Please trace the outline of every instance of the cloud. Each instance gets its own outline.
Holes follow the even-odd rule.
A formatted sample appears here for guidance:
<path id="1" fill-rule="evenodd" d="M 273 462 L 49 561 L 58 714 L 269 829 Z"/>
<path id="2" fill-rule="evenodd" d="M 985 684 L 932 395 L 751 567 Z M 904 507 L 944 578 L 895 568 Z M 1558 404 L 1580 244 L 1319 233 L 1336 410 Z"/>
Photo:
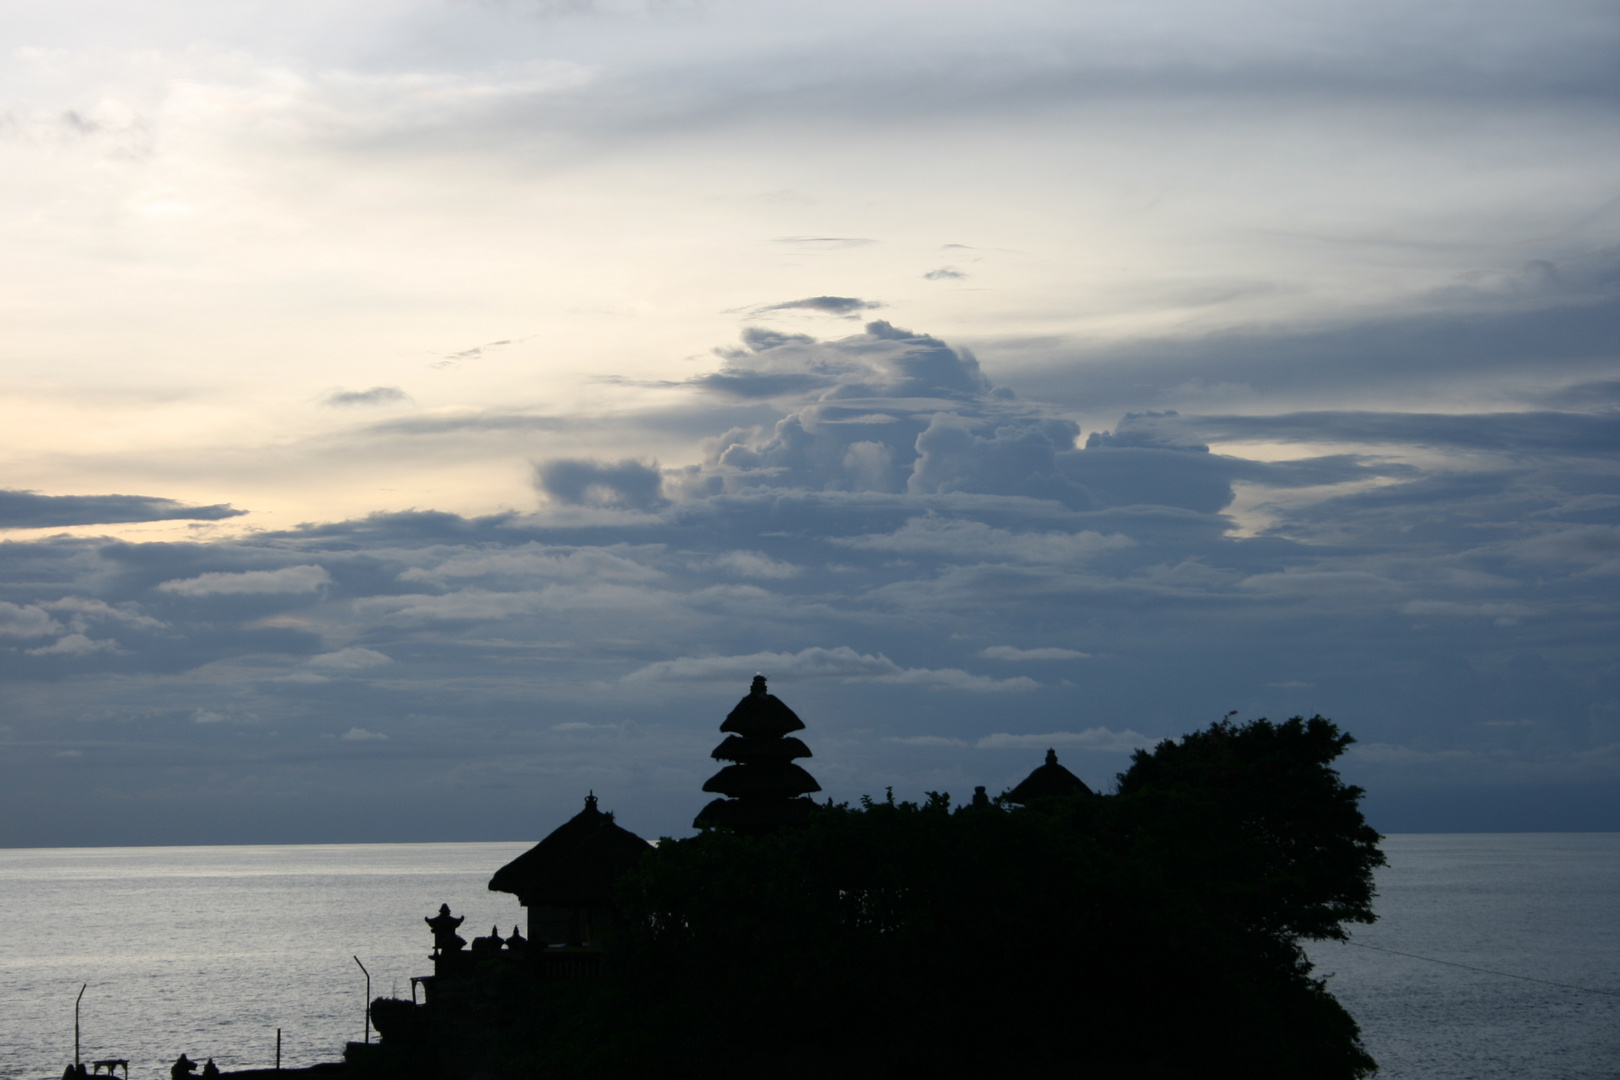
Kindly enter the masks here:
<path id="1" fill-rule="evenodd" d="M 62 626 L 40 607 L 31 605 L 20 605 L 0 600 L 0 636 L 20 638 L 35 638 L 61 632 Z"/>
<path id="2" fill-rule="evenodd" d="M 1146 736 L 1128 728 L 1117 732 L 1102 726 L 1075 732 L 1058 731 L 1041 734 L 1022 734 L 996 733 L 979 738 L 974 745 L 980 749 L 1036 749 L 1060 747 L 1110 753 L 1129 753 L 1137 749 L 1151 747 L 1161 740 Z"/>
<path id="3" fill-rule="evenodd" d="M 126 603 L 115 607 L 101 600 L 71 596 L 41 603 L 42 607 L 49 611 L 68 616 L 74 630 L 84 630 L 91 621 L 111 621 L 133 630 L 163 630 L 169 625 L 161 620 L 142 614 L 135 603 Z"/>
<path id="4" fill-rule="evenodd" d="M 988 395 L 991 388 L 971 353 L 924 334 L 917 334 L 880 320 L 867 324 L 864 333 L 824 343 L 804 334 L 788 334 L 752 327 L 742 333 L 743 348 L 719 351 L 724 363 L 719 371 L 692 379 L 688 384 L 738 397 L 762 397 L 814 393 L 829 405 L 841 399 L 886 398 L 906 413 L 935 412 L 946 402 L 971 402 Z M 843 409 L 826 417 L 830 420 L 851 420 L 860 413 Z"/>
<path id="5" fill-rule="evenodd" d="M 977 692 L 1028 691 L 1040 685 L 1025 677 L 1001 680 L 975 675 L 956 669 L 904 669 L 881 654 L 862 654 L 847 646 L 831 648 L 811 647 L 792 654 L 763 652 L 739 656 L 688 658 L 652 663 L 624 677 L 626 682 L 734 682 L 762 672 L 770 678 L 788 682 L 823 679 L 878 682 Z"/>
<path id="6" fill-rule="evenodd" d="M 509 581 L 618 582 L 649 582 L 664 577 L 663 572 L 635 557 L 652 558 L 661 553 L 662 546 L 638 549 L 625 545 L 578 547 L 531 543 L 518 546 L 455 552 L 430 567 L 413 567 L 398 575 L 401 582 L 432 582 L 442 584 L 470 579 L 504 579 Z"/>
<path id="7" fill-rule="evenodd" d="M 1445 616 L 1482 618 L 1491 618 L 1499 620 L 1515 620 L 1535 614 L 1535 609 L 1521 603 L 1462 603 L 1454 601 L 1430 600 L 1414 600 L 1401 604 L 1402 614 L 1418 616 Z"/>
<path id="8" fill-rule="evenodd" d="M 628 459 L 613 463 L 584 459 L 555 459 L 536 466 L 535 483 L 538 489 L 550 498 L 562 504 L 616 507 L 644 510 L 663 506 L 662 476 L 656 465 Z"/>
<path id="9" fill-rule="evenodd" d="M 313 594 L 332 584 L 331 575 L 319 565 L 296 565 L 268 571 L 218 572 L 205 573 L 193 578 L 164 581 L 155 587 L 159 590 L 181 596 L 194 597 L 234 595 Z"/>
<path id="10" fill-rule="evenodd" d="M 337 671 L 355 671 L 387 665 L 393 662 L 390 657 L 378 651 L 358 646 L 351 646 L 340 650 L 311 657 L 307 662 L 312 667 Z"/>
<path id="11" fill-rule="evenodd" d="M 967 274 L 954 268 L 946 266 L 925 273 L 923 277 L 928 280 L 954 280 L 967 278 Z"/>
<path id="12" fill-rule="evenodd" d="M 56 656 L 83 657 L 102 652 L 118 652 L 117 642 L 112 640 L 93 640 L 81 633 L 73 633 L 62 637 L 51 645 L 26 650 L 29 656 Z"/>
<path id="13" fill-rule="evenodd" d="M 359 727 L 352 727 L 339 738 L 345 741 L 374 741 L 385 740 L 389 737 L 385 734 Z"/>
<path id="14" fill-rule="evenodd" d="M 227 504 L 191 506 L 166 498 L 124 495 L 79 496 L 74 495 L 48 496 L 29 491 L 0 490 L 0 528 L 20 529 L 175 520 L 222 520 L 244 515 L 248 511 L 238 510 Z"/>
<path id="15" fill-rule="evenodd" d="M 429 365 L 432 369 L 442 369 L 459 367 L 463 361 L 481 358 L 487 351 L 499 349 L 530 339 L 523 338 L 519 339 L 503 339 L 489 342 L 452 353 L 444 356 Z"/>
<path id="16" fill-rule="evenodd" d="M 1010 646 L 990 646 L 979 651 L 979 656 L 989 659 L 1013 662 L 1052 661 L 1088 659 L 1092 654 L 1075 650 L 1057 647 L 1043 647 L 1028 649 L 1023 649 Z"/>
<path id="17" fill-rule="evenodd" d="M 716 568 L 738 576 L 780 580 L 795 577 L 802 573 L 802 568 L 774 559 L 759 551 L 730 551 L 717 557 L 711 562 Z"/>
<path id="18" fill-rule="evenodd" d="M 334 391 L 326 395 L 322 400 L 323 404 L 334 407 L 373 406 L 397 403 L 410 400 L 409 395 L 399 388 L 392 386 L 376 386 L 363 391 Z"/>
<path id="19" fill-rule="evenodd" d="M 1120 533 L 1106 535 L 1090 530 L 1075 533 L 1047 531 L 1019 532 L 998 528 L 984 522 L 930 514 L 909 520 L 900 528 L 888 534 L 833 538 L 830 542 L 846 547 L 917 556 L 933 556 L 958 561 L 990 560 L 1035 563 L 1068 563 L 1081 561 L 1136 546 L 1136 541 Z"/>
<path id="20" fill-rule="evenodd" d="M 634 419 L 684 464 L 663 469 L 648 459 L 571 457 L 535 466 L 543 506 L 469 518 L 442 511 L 394 512 L 194 543 L 122 543 L 60 536 L 1 544 L 0 668 L 29 704 L 6 722 L 39 742 L 94 736 L 296 787 L 289 748 L 341 737 L 334 715 L 359 732 L 384 733 L 408 714 L 413 738 L 365 759 L 379 791 L 435 782 L 449 808 L 485 769 L 590 778 L 672 829 L 688 823 L 707 760 L 690 733 L 715 722 L 756 670 L 825 731 L 828 789 L 842 799 L 887 785 L 936 786 L 937 771 L 994 783 L 992 750 L 1121 753 L 1152 743 L 1140 730 L 1187 732 L 1233 706 L 1258 716 L 1283 706 L 1335 716 L 1366 743 L 1443 754 L 1459 776 L 1486 775 L 1497 760 L 1533 763 L 1547 776 L 1601 774 L 1603 747 L 1620 742 L 1620 684 L 1603 648 L 1620 630 L 1609 566 L 1620 559 L 1620 492 L 1590 430 L 1559 444 L 1554 423 L 1467 413 L 1460 438 L 1398 441 L 1445 425 L 1373 410 L 1202 412 L 1147 403 L 1095 417 L 999 390 L 971 352 L 927 334 L 878 322 L 828 340 L 753 327 L 707 362 L 710 372 L 651 389 L 656 410 Z M 198 713 L 257 716 L 252 747 L 203 746 L 222 728 Z M 529 433 L 516 409 L 387 437 L 440 439 L 462 421 Z M 740 405 L 712 379 L 775 389 Z M 1027 676 L 1104 654 L 1071 680 Z M 1491 432 L 1520 432 L 1511 452 L 1487 447 Z M 1064 723 L 1109 715 L 1108 727 Z"/>
<path id="21" fill-rule="evenodd" d="M 901 736 L 887 737 L 885 741 L 903 745 L 931 747 L 967 747 L 971 744 L 961 739 L 952 737 L 927 735 Z"/>
<path id="22" fill-rule="evenodd" d="M 1182 420 L 1188 429 L 1209 440 L 1253 440 L 1348 443 L 1481 450 L 1499 453 L 1560 454 L 1607 457 L 1620 442 L 1620 415 L 1540 411 L 1516 411 L 1481 414 L 1451 414 L 1349 411 L 1294 413 L 1266 416 L 1198 416 Z"/>
<path id="23" fill-rule="evenodd" d="M 824 295 L 777 303 L 756 308 L 754 314 L 759 315 L 782 311 L 803 310 L 854 318 L 859 312 L 881 308 L 885 306 L 880 302 L 868 301 L 853 297 L 831 296 Z"/>

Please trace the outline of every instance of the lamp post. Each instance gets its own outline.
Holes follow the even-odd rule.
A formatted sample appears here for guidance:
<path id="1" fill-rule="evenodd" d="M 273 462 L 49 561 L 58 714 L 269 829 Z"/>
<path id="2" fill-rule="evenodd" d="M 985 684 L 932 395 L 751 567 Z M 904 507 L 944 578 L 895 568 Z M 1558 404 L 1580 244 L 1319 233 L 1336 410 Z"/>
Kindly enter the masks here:
<path id="1" fill-rule="evenodd" d="M 79 1071 L 80 1061 L 80 1006 L 87 984 L 83 984 L 75 1002 L 75 1040 L 74 1061 L 75 1071 Z"/>
<path id="2" fill-rule="evenodd" d="M 366 983 L 365 1026 L 365 1042 L 369 1044 L 370 1023 L 369 1022 L 369 1011 L 371 996 L 370 989 L 371 983 L 369 973 L 366 969 L 363 963 L 360 962 L 357 956 L 352 957 L 365 975 Z"/>

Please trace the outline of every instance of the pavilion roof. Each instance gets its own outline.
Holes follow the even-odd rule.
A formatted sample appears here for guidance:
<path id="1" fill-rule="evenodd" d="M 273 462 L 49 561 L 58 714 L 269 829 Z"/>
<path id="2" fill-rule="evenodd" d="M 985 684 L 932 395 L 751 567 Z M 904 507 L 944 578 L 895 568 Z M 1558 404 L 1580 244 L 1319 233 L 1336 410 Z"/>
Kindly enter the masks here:
<path id="1" fill-rule="evenodd" d="M 1070 796 L 1079 794 L 1092 795 L 1092 791 L 1080 778 L 1058 763 L 1057 756 L 1054 749 L 1049 749 L 1044 763 L 1005 795 L 1008 802 L 1027 804 L 1035 799 Z"/>
<path id="2" fill-rule="evenodd" d="M 614 882 L 652 848 L 647 841 L 614 823 L 613 814 L 600 811 L 593 793 L 586 798 L 584 809 L 526 852 L 499 869 L 490 880 L 488 889 L 516 894 L 524 906 L 584 907 L 611 904 Z"/>

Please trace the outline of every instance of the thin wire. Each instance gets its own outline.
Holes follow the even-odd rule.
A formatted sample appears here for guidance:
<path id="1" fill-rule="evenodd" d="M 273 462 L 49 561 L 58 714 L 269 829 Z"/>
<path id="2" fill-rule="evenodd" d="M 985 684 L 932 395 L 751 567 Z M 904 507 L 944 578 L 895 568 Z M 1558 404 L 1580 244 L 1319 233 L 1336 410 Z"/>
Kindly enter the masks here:
<path id="1" fill-rule="evenodd" d="M 1620 992 L 1574 985 L 1473 966 L 1400 951 L 1348 940 L 1346 944 L 1477 972 L 1484 973 L 1589 993 L 1620 997 Z"/>

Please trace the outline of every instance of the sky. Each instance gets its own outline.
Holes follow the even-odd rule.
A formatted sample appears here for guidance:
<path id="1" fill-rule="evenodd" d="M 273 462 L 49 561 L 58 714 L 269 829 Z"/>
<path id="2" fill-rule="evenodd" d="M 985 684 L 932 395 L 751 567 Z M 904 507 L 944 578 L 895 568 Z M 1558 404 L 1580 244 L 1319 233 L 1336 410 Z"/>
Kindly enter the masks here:
<path id="1" fill-rule="evenodd" d="M 404 0 L 64 2 L 12 7 L 0 28 L 0 679 L 0 846 L 539 839 L 595 794 L 645 837 L 689 834 L 722 720 L 758 671 L 803 719 L 822 798 L 1005 790 L 1056 749 L 1063 764 L 1104 792 L 1135 750 L 1221 720 L 1328 715 L 1358 739 L 1341 763 L 1376 828 L 1397 831 L 1620 830 L 1620 7 L 1582 0 L 1059 3 Z"/>

